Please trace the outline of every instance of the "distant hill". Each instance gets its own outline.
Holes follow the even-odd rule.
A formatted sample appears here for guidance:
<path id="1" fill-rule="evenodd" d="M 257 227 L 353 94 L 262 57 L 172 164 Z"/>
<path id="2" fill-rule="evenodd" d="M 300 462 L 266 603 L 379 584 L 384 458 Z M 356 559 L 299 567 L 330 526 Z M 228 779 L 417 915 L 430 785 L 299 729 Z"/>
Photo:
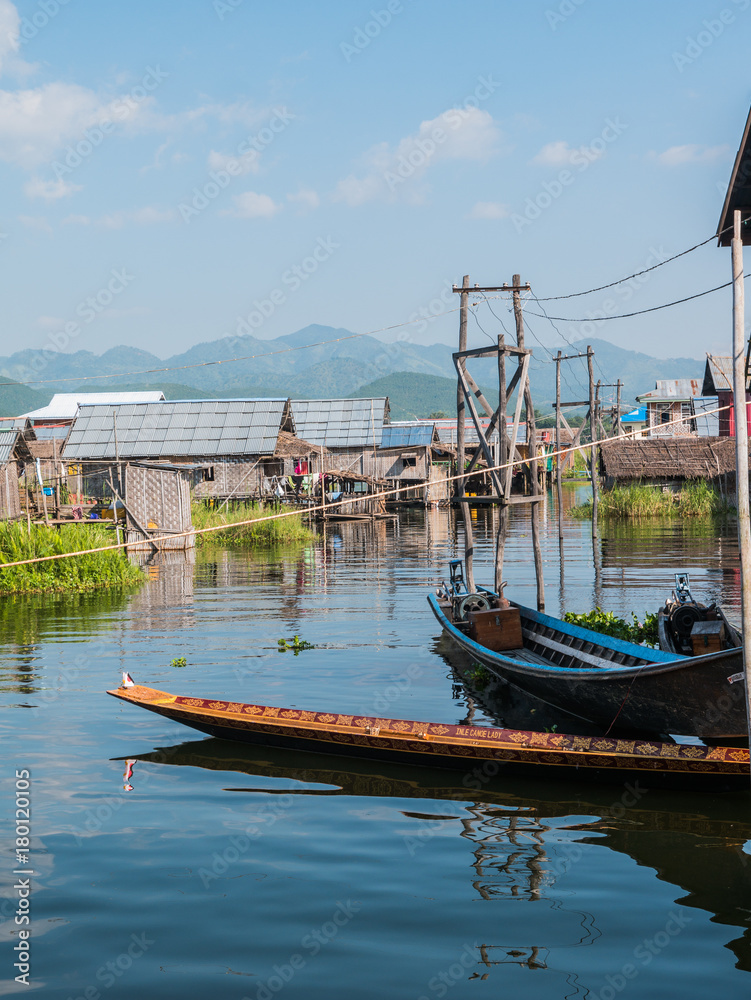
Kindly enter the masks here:
<path id="1" fill-rule="evenodd" d="M 369 395 L 389 377 L 400 376 L 392 385 L 403 413 L 453 411 L 448 384 L 456 386 L 451 347 L 441 344 L 422 346 L 406 341 L 386 344 L 369 335 L 357 336 L 345 329 L 312 325 L 285 337 L 263 342 L 252 337 L 226 338 L 197 345 L 181 354 L 163 360 L 148 352 L 120 345 L 100 355 L 85 351 L 48 356 L 43 378 L 72 379 L 102 375 L 110 376 L 94 387 L 95 379 L 80 382 L 81 391 L 162 388 L 172 398 L 181 395 L 190 398 L 285 395 L 316 398 Z M 705 361 L 691 358 L 657 359 L 599 340 L 590 340 L 595 352 L 595 378 L 610 384 L 621 378 L 623 405 L 633 405 L 636 394 L 651 390 L 658 378 L 702 378 Z M 548 412 L 555 395 L 555 368 L 551 350 L 532 342 L 531 381 L 536 407 Z M 0 389 L 0 409 L 10 416 L 46 403 L 54 391 L 70 391 L 77 381 L 45 384 L 44 393 L 22 386 L 17 389 L 32 395 L 11 397 L 11 389 Z M 30 381 L 39 351 L 24 350 L 0 359 L 0 379 Z M 562 377 L 564 401 L 587 398 L 586 360 L 581 359 L 563 363 Z M 480 385 L 497 386 L 497 367 L 493 359 L 470 361 L 470 370 Z M 585 349 L 584 341 L 562 346 L 565 354 Z M 420 376 L 407 388 L 406 374 Z M 223 364 L 209 363 L 233 358 L 244 359 Z M 606 401 L 614 390 L 603 390 Z"/>
<path id="2" fill-rule="evenodd" d="M 392 420 L 408 420 L 429 416 L 436 413 L 443 413 L 449 417 L 456 415 L 457 388 L 456 381 L 452 379 L 410 372 L 398 372 L 379 379 L 364 386 L 350 394 L 350 398 L 362 398 L 388 396 L 390 401 L 391 415 Z M 482 389 L 491 406 L 498 406 L 498 391 Z M 478 412 L 485 413 L 481 409 L 478 404 Z"/>
<path id="3" fill-rule="evenodd" d="M 52 393 L 38 391 L 17 382 L 13 382 L 0 377 L 0 417 L 13 417 L 39 408 L 46 405 L 52 397 Z"/>

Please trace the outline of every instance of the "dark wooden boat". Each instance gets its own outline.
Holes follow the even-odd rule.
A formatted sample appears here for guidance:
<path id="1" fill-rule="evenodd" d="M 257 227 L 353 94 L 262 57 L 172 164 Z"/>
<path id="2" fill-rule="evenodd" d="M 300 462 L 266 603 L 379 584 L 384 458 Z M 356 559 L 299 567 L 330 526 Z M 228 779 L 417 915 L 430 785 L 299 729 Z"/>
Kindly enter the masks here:
<path id="1" fill-rule="evenodd" d="M 355 716 L 290 709 L 194 697 L 183 697 L 130 683 L 107 693 L 216 737 L 261 745 L 433 767 L 463 769 L 465 773 L 494 764 L 499 773 L 556 774 L 620 782 L 631 779 L 662 787 L 690 787 L 719 791 L 747 786 L 749 779 L 749 753 L 745 749 L 581 736 Z"/>
<path id="2" fill-rule="evenodd" d="M 715 603 L 706 605 L 694 599 L 690 590 L 688 573 L 680 573 L 675 576 L 676 583 L 675 590 L 658 613 L 658 634 L 660 649 L 671 653 L 692 656 L 700 655 L 709 651 L 736 649 L 742 645 L 741 633 L 728 621 L 720 606 Z"/>
<path id="3" fill-rule="evenodd" d="M 631 643 L 588 630 L 504 600 L 487 590 L 467 595 L 463 582 L 460 560 L 451 564 L 451 583 L 428 597 L 429 605 L 445 632 L 487 669 L 545 702 L 610 731 L 684 735 L 717 740 L 747 740 L 742 649 L 732 649 L 688 657 Z"/>

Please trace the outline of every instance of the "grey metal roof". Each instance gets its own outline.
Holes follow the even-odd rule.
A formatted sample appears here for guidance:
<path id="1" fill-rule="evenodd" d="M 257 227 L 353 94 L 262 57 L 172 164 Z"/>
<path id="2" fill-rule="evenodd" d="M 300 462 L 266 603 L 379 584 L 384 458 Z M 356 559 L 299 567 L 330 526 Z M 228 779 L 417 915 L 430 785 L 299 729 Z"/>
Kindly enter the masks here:
<path id="1" fill-rule="evenodd" d="M 427 447 L 431 445 L 434 433 L 434 424 L 430 422 L 403 422 L 384 425 L 380 447 L 384 448 L 419 447 Z"/>
<path id="2" fill-rule="evenodd" d="M 297 436 L 317 446 L 322 445 L 329 448 L 380 446 L 387 409 L 387 397 L 380 398 L 313 400 L 291 400 Z"/>
<path id="3" fill-rule="evenodd" d="M 287 398 L 268 399 L 168 401 L 117 405 L 85 405 L 80 407 L 63 452 L 65 459 L 122 459 L 213 456 L 270 455 L 274 451 L 287 404 Z M 115 445 L 115 426 L 117 443 L 117 456 Z"/>
<path id="4" fill-rule="evenodd" d="M 18 429 L 10 429 L 6 430 L 0 430 L 0 466 L 4 465 L 10 460 L 18 437 L 20 433 Z"/>
<path id="5" fill-rule="evenodd" d="M 707 396 L 716 395 L 718 391 L 733 391 L 733 356 L 717 356 L 708 354 L 707 359 L 702 390 L 702 395 Z"/>

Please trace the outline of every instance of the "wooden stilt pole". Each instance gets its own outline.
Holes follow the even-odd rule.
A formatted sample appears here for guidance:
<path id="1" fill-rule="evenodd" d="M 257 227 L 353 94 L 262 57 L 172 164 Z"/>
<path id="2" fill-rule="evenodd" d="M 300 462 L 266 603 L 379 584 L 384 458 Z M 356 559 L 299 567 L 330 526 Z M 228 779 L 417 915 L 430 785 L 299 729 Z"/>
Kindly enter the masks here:
<path id="1" fill-rule="evenodd" d="M 731 245 L 733 285 L 733 347 L 734 369 L 733 391 L 736 445 L 736 474 L 737 508 L 741 577 L 742 631 L 748 729 L 751 745 L 751 512 L 749 497 L 748 410 L 747 406 L 745 362 L 746 350 L 744 318 L 743 244 L 741 234 L 741 211 L 736 209 L 733 217 L 734 231 Z"/>
<path id="2" fill-rule="evenodd" d="M 528 380 L 525 387 L 525 402 L 527 418 L 527 440 L 532 497 L 539 496 L 538 464 L 536 454 L 536 429 L 534 409 Z M 544 579 L 539 526 L 539 503 L 534 500 L 531 506 L 531 529 L 537 586 L 537 611 L 544 611 Z M 524 326 L 519 287 L 521 283 L 520 275 L 513 275 L 513 303 L 518 347 L 524 350 Z"/>
<path id="3" fill-rule="evenodd" d="M 623 384 L 619 378 L 617 381 L 616 410 L 613 433 L 618 436 L 622 435 L 621 414 L 621 389 Z"/>
<path id="4" fill-rule="evenodd" d="M 465 567 L 466 585 L 470 594 L 475 592 L 473 569 L 474 543 L 470 509 L 467 500 L 461 500 L 461 507 L 465 538 Z M 465 463 L 465 403 L 461 380 L 457 381 L 457 474 L 463 476 Z M 463 280 L 460 301 L 459 351 L 465 351 L 467 347 L 468 305 L 470 277 L 465 275 Z M 457 480 L 461 498 L 465 496 L 466 486 L 464 478 Z M 464 370 L 465 364 L 464 359 L 460 359 L 459 363 Z"/>
<path id="5" fill-rule="evenodd" d="M 501 333 L 498 337 L 499 416 L 498 426 L 499 448 L 499 465 L 504 466 L 509 460 L 509 453 L 507 431 L 507 406 L 505 360 L 505 337 Z M 495 567 L 495 590 L 497 594 L 502 595 L 503 564 L 508 523 L 508 507 L 504 501 L 499 504 L 498 532 L 496 538 Z M 503 477 L 505 483 L 505 472 L 500 472 Z"/>
<path id="6" fill-rule="evenodd" d="M 592 524 L 592 536 L 594 541 L 597 534 L 598 500 L 598 484 L 597 467 L 598 457 L 596 443 L 597 439 L 596 420 L 596 410 L 594 390 L 593 361 L 594 352 L 588 344 L 587 349 L 587 356 L 589 383 L 589 408 L 591 441 L 590 454 L 590 469 L 593 499 Z"/>
<path id="7" fill-rule="evenodd" d="M 557 454 L 556 461 L 556 488 L 559 540 L 563 541 L 562 494 L 562 458 L 560 454 L 561 450 L 561 353 L 559 349 L 556 359 L 556 418 L 555 449 Z"/>

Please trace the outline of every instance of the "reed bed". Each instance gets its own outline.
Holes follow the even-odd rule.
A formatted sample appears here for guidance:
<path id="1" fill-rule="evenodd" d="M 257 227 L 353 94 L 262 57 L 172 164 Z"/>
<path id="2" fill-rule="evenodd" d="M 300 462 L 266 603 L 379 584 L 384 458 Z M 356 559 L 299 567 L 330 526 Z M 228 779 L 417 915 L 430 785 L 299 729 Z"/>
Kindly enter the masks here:
<path id="1" fill-rule="evenodd" d="M 714 488 L 707 481 L 699 480 L 686 483 L 679 492 L 663 491 L 658 487 L 641 484 L 635 484 L 625 487 L 616 486 L 600 494 L 598 506 L 599 516 L 618 518 L 680 517 L 699 518 L 728 513 L 731 509 Z M 591 499 L 582 504 L 571 508 L 570 512 L 573 517 L 584 519 L 592 516 L 592 503 Z"/>
<path id="2" fill-rule="evenodd" d="M 45 525 L 31 525 L 29 530 L 25 524 L 2 522 L 0 526 L 0 594 L 40 593 L 69 591 L 83 592 L 112 587 L 134 587 L 143 582 L 145 577 L 141 570 L 130 562 L 122 550 L 95 553 L 69 558 L 3 569 L 2 564 L 16 561 L 79 551 L 114 544 L 114 532 L 92 525 L 62 526 L 59 530 Z"/>
<path id="3" fill-rule="evenodd" d="M 222 529 L 196 536 L 196 546 L 216 545 L 245 547 L 250 546 L 277 546 L 312 542 L 316 536 L 303 522 L 303 512 L 298 510 L 286 517 L 269 520 L 269 515 L 289 511 L 290 507 L 274 504 L 268 505 L 252 504 L 210 508 L 203 504 L 194 504 L 192 512 L 193 525 L 197 529 L 226 526 Z M 239 523 L 254 518 L 265 519 L 234 527 Z"/>

